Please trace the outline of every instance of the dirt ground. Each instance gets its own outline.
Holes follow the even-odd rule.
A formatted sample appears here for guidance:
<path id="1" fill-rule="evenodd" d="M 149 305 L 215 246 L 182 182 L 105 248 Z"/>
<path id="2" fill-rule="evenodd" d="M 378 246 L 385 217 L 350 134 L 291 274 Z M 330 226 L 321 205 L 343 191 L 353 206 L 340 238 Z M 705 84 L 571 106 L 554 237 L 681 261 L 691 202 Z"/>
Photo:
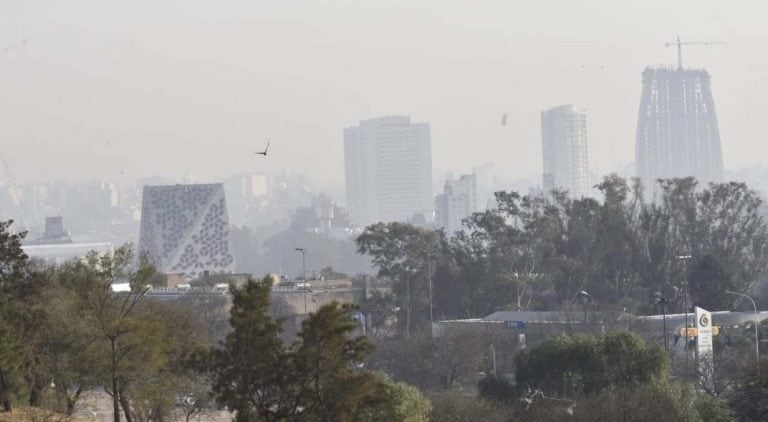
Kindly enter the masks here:
<path id="1" fill-rule="evenodd" d="M 111 422 L 113 419 L 112 404 L 110 396 L 102 392 L 89 392 L 84 394 L 76 407 L 75 413 L 72 418 L 67 418 L 62 415 L 55 414 L 34 409 L 16 409 L 13 414 L 8 414 L 0 413 L 0 422 Z M 232 419 L 232 413 L 222 411 L 218 411 L 210 414 L 195 416 L 190 420 L 197 422 L 230 422 Z M 179 414 L 175 421 L 180 422 L 185 422 L 184 416 Z"/>

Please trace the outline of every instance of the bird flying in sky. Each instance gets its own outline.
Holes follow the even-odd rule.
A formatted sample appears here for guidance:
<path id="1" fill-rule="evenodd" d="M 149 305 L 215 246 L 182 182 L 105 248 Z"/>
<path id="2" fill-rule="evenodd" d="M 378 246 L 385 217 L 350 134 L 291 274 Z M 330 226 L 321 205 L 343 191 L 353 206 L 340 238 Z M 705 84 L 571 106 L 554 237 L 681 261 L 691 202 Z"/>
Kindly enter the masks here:
<path id="1" fill-rule="evenodd" d="M 268 149 L 270 144 L 268 140 L 265 150 L 264 148 L 264 151 L 254 151 L 255 154 L 262 155 L 266 157 L 267 155 Z"/>

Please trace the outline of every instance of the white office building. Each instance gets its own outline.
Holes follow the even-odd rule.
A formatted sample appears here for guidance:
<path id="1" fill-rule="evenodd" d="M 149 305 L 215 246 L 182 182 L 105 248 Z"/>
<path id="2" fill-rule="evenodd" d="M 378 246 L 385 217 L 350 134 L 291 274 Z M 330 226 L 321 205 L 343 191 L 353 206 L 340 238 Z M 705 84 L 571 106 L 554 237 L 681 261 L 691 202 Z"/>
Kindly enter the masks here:
<path id="1" fill-rule="evenodd" d="M 406 116 L 392 116 L 361 121 L 359 125 L 344 130 L 345 176 L 347 204 L 352 221 L 358 225 L 363 226 L 379 222 L 408 221 L 418 214 L 427 215 L 432 213 L 432 173 L 430 128 L 428 123 L 411 123 L 410 118 Z"/>

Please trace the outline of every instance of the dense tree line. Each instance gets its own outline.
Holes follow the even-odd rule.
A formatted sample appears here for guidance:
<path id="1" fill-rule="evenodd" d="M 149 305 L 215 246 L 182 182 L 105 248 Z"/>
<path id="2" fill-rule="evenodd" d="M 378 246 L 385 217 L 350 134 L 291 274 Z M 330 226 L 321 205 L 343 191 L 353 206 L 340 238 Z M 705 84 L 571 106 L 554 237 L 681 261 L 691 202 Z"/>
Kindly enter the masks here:
<path id="1" fill-rule="evenodd" d="M 305 318 L 295 341 L 287 341 L 282 334 L 281 321 L 270 316 L 270 277 L 258 282 L 250 280 L 238 289 L 233 286 L 228 328 L 224 334 L 207 300 L 156 301 L 145 295 L 158 277 L 152 265 L 142 257 L 136 257 L 130 244 L 119 248 L 112 254 L 92 255 L 51 268 L 28 260 L 20 246 L 25 233 L 12 233 L 10 221 L 0 223 L 0 403 L 4 412 L 12 412 L 15 407 L 65 418 L 73 415 L 85 393 L 104 391 L 111 397 L 114 421 L 138 422 L 189 419 L 219 409 L 230 410 L 238 421 L 284 420 L 307 421 L 425 421 L 432 406 L 417 389 L 361 367 L 374 346 L 364 337 L 354 335 L 360 325 L 352 318 L 353 306 L 331 303 Z M 113 289 L 117 283 L 128 288 Z"/>
<path id="2" fill-rule="evenodd" d="M 101 256 L 95 254 L 55 267 L 48 267 L 29 261 L 21 248 L 22 233 L 12 234 L 9 222 L 0 223 L 0 253 L 3 264 L 0 292 L 0 398 L 4 411 L 11 412 L 15 404 L 44 409 L 70 416 L 85 392 L 100 389 L 111 395 L 116 420 L 122 416 L 129 421 L 163 420 L 174 406 L 175 397 L 196 383 L 198 377 L 184 364 L 190 352 L 206 343 L 201 322 L 190 309 L 146 300 L 145 292 L 156 272 L 144 259 L 136 259 L 129 245 L 117 249 L 114 254 Z M 112 283 L 129 283 L 128 291 L 117 294 L 112 290 Z"/>
<path id="3" fill-rule="evenodd" d="M 744 292 L 762 285 L 768 272 L 768 226 L 761 214 L 762 201 L 745 184 L 733 182 L 700 187 L 693 178 L 661 180 L 650 195 L 644 194 L 642 186 L 611 174 L 597 185 L 603 200 L 588 198 L 572 199 L 562 191 L 546 196 L 522 196 L 514 192 L 497 192 L 497 207 L 471 216 L 465 220 L 465 229 L 453 235 L 400 223 L 376 224 L 368 227 L 356 240 L 359 252 L 370 256 L 379 276 L 391 280 L 393 298 L 398 309 L 398 323 L 405 333 L 415 324 L 425 328 L 430 310 L 441 319 L 482 317 L 496 310 L 551 310 L 568 308 L 582 292 L 588 292 L 595 306 L 633 312 L 658 312 L 657 295 L 669 298 L 671 311 L 682 311 L 685 302 L 713 310 L 729 309 L 733 299 L 723 293 L 727 290 Z"/>
<path id="4" fill-rule="evenodd" d="M 616 332 L 600 336 L 579 335 L 571 336 L 562 334 L 548 339 L 535 347 L 516 355 L 516 384 L 503 379 L 488 376 L 479 383 L 480 396 L 506 407 L 518 417 L 531 420 L 570 421 L 621 420 L 642 421 L 730 421 L 730 412 L 724 403 L 703 393 L 697 393 L 692 384 L 678 383 L 671 378 L 668 356 L 657 345 L 648 345 L 636 335 L 626 332 Z"/>
<path id="5" fill-rule="evenodd" d="M 712 310 L 730 310 L 735 302 L 725 291 L 749 292 L 761 301 L 768 270 L 768 227 L 761 199 L 744 184 L 735 182 L 700 186 L 692 178 L 663 180 L 646 192 L 640 184 L 611 175 L 596 186 L 602 198 L 572 198 L 562 191 L 543 196 L 523 196 L 513 192 L 497 192 L 495 208 L 469 216 L 462 231 L 452 234 L 402 223 L 381 223 L 370 226 L 356 240 L 358 252 L 370 256 L 379 277 L 390 287 L 374 294 L 365 304 L 378 348 L 370 364 L 431 393 L 434 420 L 462 420 L 451 417 L 456 401 L 483 414 L 489 420 L 730 420 L 734 415 L 745 421 L 764 408 L 757 404 L 735 411 L 761 394 L 760 385 L 746 379 L 754 354 L 750 348 L 752 327 L 744 327 L 741 334 L 716 337 L 716 387 L 703 394 L 688 360 L 646 344 L 627 333 L 593 337 L 556 337 L 548 340 L 527 335 L 536 347 L 528 349 L 498 334 L 477 332 L 433 334 L 429 321 L 483 317 L 497 310 L 553 310 L 569 312 L 584 309 L 587 300 L 591 309 L 617 315 L 624 312 L 640 314 L 660 312 L 659 298 L 663 296 L 667 313 L 683 312 L 684 307 L 696 305 Z M 477 398 L 446 399 L 453 388 L 468 384 L 478 374 L 486 374 L 481 390 L 501 392 L 503 399 L 490 394 Z M 517 386 L 512 386 L 503 375 L 514 373 Z M 649 402 L 658 403 L 651 411 L 642 411 Z"/>
<path id="6" fill-rule="evenodd" d="M 432 332 L 431 320 L 481 317 L 497 310 L 570 310 L 584 291 L 595 309 L 619 312 L 657 312 L 658 294 L 668 299 L 670 313 L 694 304 L 713 310 L 730 308 L 726 290 L 761 294 L 768 268 L 768 230 L 757 195 L 741 183 L 726 183 L 699 187 L 693 179 L 662 180 L 650 193 L 616 176 L 608 176 L 597 186 L 603 197 L 574 199 L 559 191 L 547 196 L 522 196 L 512 192 L 497 192 L 497 208 L 469 216 L 462 232 L 451 234 L 400 223 L 373 224 L 355 241 L 360 260 L 373 263 L 384 286 L 362 305 L 368 317 L 369 337 L 362 337 L 352 306 L 332 303 L 305 317 L 295 338 L 284 335 L 279 313 L 270 312 L 270 280 L 250 281 L 233 290 L 228 325 L 222 323 L 223 303 L 192 299 L 166 303 L 147 300 L 146 290 L 159 279 L 152 266 L 125 246 L 106 256 L 93 255 L 51 268 L 30 261 L 20 248 L 24 233 L 12 233 L 9 222 L 0 222 L 0 407 L 9 412 L 16 406 L 42 408 L 65 415 L 74 413 L 85 392 L 100 390 L 111 396 L 116 421 L 164 421 L 179 413 L 188 419 L 214 408 L 231 410 L 236 420 L 355 421 L 562 420 L 763 420 L 766 413 L 765 361 L 753 366 L 744 359 L 750 344 L 750 326 L 739 341 L 715 338 L 719 383 L 707 393 L 694 387 L 695 378 L 673 377 L 675 361 L 659 348 L 627 333 L 537 338 L 526 348 L 516 339 L 478 330 L 466 333 Z M 481 374 L 480 397 L 455 392 L 455 387 L 475 382 Z M 112 290 L 114 283 L 128 283 L 123 293 Z M 277 236 L 277 251 L 287 247 Z"/>
<path id="7" fill-rule="evenodd" d="M 267 278 L 259 282 L 250 281 L 241 288 L 234 289 L 230 321 L 232 329 L 222 343 L 198 354 L 198 367 L 211 378 L 214 394 L 220 404 L 236 412 L 236 421 L 272 421 L 285 420 L 308 421 L 425 421 L 431 406 L 418 390 L 403 383 L 393 383 L 381 374 L 360 369 L 366 357 L 372 350 L 372 344 L 363 336 L 353 336 L 360 326 L 352 317 L 353 306 L 334 303 L 324 306 L 304 320 L 296 342 L 286 343 L 281 337 L 281 322 L 269 316 L 271 280 Z"/>

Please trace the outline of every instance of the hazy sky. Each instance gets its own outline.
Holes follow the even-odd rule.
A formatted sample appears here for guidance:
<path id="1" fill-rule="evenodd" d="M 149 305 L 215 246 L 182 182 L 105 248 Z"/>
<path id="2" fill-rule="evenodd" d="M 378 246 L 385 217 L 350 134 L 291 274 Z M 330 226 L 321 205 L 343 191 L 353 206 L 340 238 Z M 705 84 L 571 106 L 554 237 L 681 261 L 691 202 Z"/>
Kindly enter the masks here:
<path id="1" fill-rule="evenodd" d="M 123 2 L 96 0 L 3 0 L 0 4 L 0 149 L 16 177 L 47 175 L 51 178 L 135 178 L 153 174 L 213 178 L 229 172 L 288 169 L 306 173 L 325 184 L 343 181 L 342 129 L 370 117 L 402 113 L 431 124 L 434 169 L 463 171 L 486 160 L 508 175 L 537 175 L 541 169 L 540 110 L 569 102 L 587 108 L 591 166 L 603 172 L 632 163 L 642 69 L 647 65 L 675 63 L 675 50 L 663 46 L 678 34 L 689 40 L 723 40 L 728 44 L 684 49 L 685 64 L 708 69 L 712 77 L 726 169 L 764 162 L 768 154 L 765 126 L 768 115 L 768 3 L 761 1 L 698 1 L 406 0 L 221 0 L 135 0 Z M 273 141 L 268 159 L 250 154 L 270 137 Z M 508 113 L 507 127 L 499 123 L 504 112 Z"/>

